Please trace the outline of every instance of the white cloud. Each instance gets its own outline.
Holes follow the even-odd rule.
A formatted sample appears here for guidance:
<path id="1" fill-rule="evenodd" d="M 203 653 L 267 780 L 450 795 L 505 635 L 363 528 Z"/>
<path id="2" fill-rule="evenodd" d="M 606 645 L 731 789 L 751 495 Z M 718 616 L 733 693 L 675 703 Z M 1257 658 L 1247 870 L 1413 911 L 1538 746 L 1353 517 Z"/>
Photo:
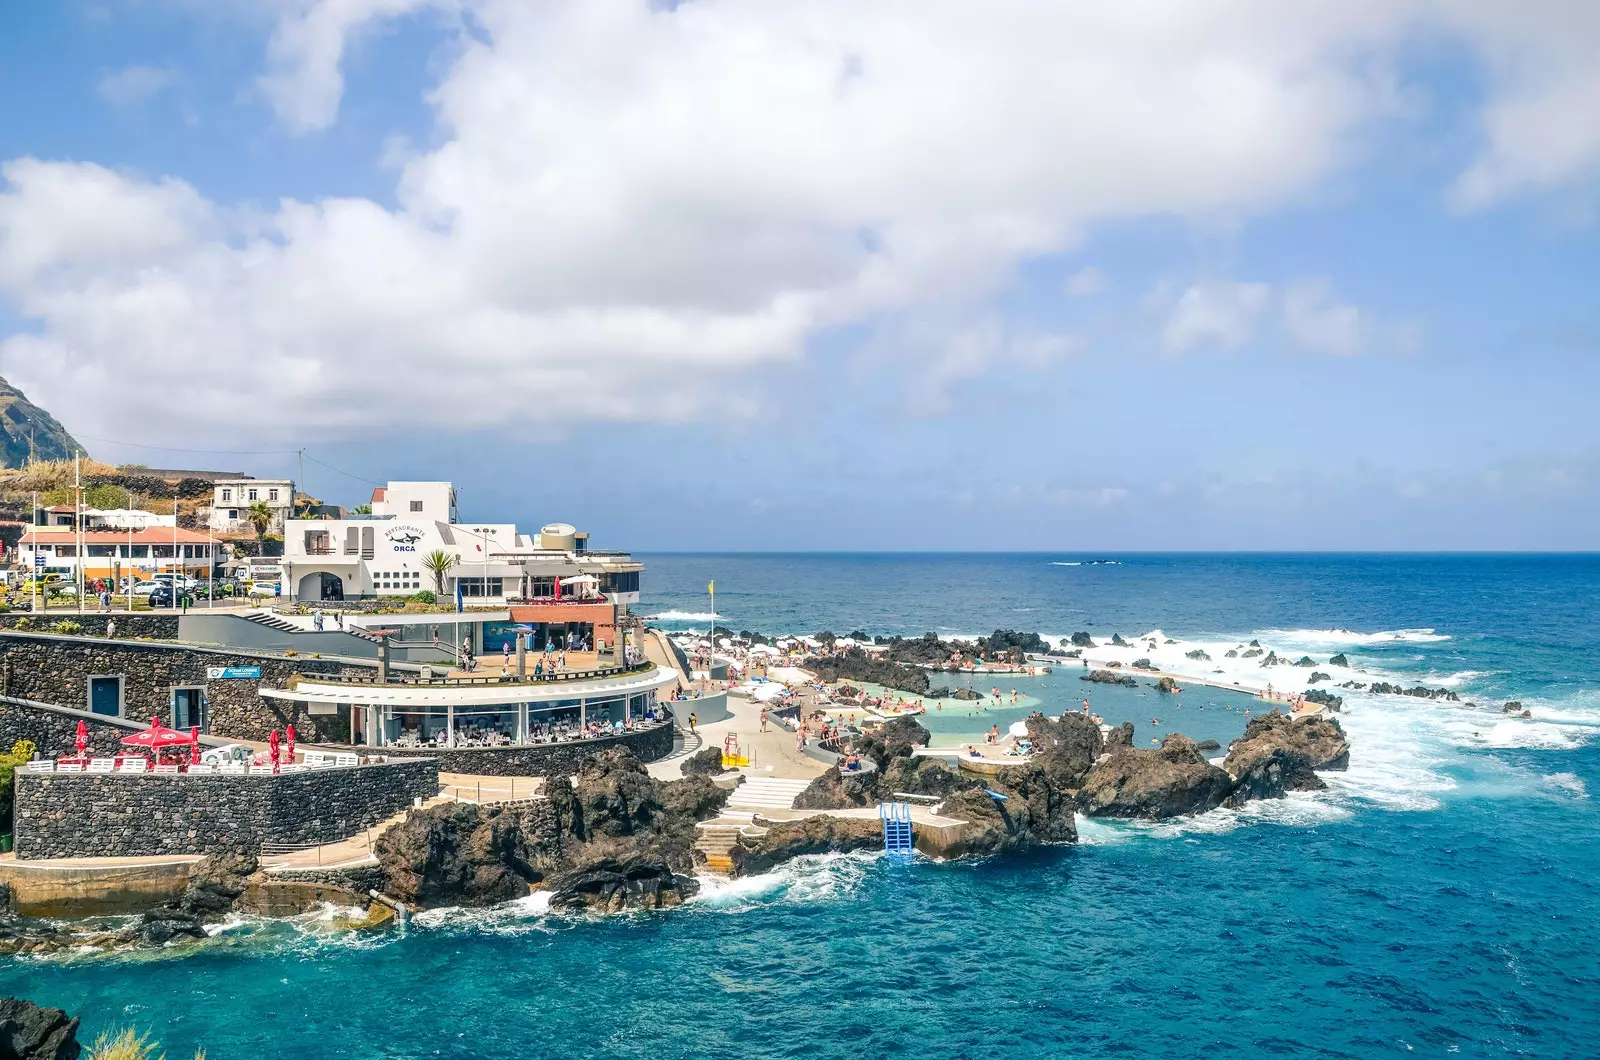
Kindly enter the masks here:
<path id="1" fill-rule="evenodd" d="M 1600 178 L 1600 5 L 1584 0 L 1526 0 L 1512 5 L 1499 0 L 1435 0 L 1433 10 L 1470 43 L 1485 65 L 1490 89 L 1481 117 L 1483 144 L 1478 156 L 1450 187 L 1451 202 L 1462 209 L 1479 209 L 1516 195 L 1547 190 Z"/>
<path id="2" fill-rule="evenodd" d="M 102 99 L 119 109 L 135 109 L 143 105 L 177 80 L 177 72 L 168 68 L 139 65 L 134 65 L 104 74 L 98 83 L 97 90 Z"/>
<path id="3" fill-rule="evenodd" d="M 1063 290 L 1070 298 L 1086 298 L 1102 293 L 1107 289 L 1108 283 L 1106 276 L 1100 269 L 1092 265 L 1082 267 L 1067 278 L 1063 284 Z"/>
<path id="4" fill-rule="evenodd" d="M 1355 132 L 1390 105 L 1389 55 L 1407 16 L 1379 0 L 1307 6 L 1255 0 L 1209 5 L 1051 5 L 1019 0 L 824 0 L 802 5 L 700 0 L 671 7 L 637 0 L 285 0 L 261 85 L 287 126 L 308 132 L 336 121 L 348 41 L 373 23 L 428 7 L 459 14 L 463 30 L 430 100 L 437 120 L 429 148 L 389 147 L 384 158 L 400 167 L 395 208 L 364 199 L 285 200 L 262 211 L 205 201 L 188 186 L 79 164 L 13 161 L 0 194 L 0 288 L 34 324 L 0 344 L 0 370 L 87 433 L 328 433 L 391 425 L 491 428 L 530 420 L 675 419 L 726 406 L 750 370 L 801 357 L 813 336 L 844 325 L 984 320 L 983 302 L 1029 261 L 1075 248 L 1092 224 L 1151 215 L 1250 217 L 1306 192 L 1346 158 Z M 1262 310 L 1255 284 L 1185 292 L 1166 337 L 1172 347 L 1244 341 Z M 949 381 L 994 364 L 995 350 L 1030 351 L 1012 336 L 909 351 Z M 155 423 L 133 411 L 154 398 L 179 400 L 188 419 Z"/>
<path id="5" fill-rule="evenodd" d="M 1335 296 L 1331 284 L 1325 280 L 1311 279 L 1292 284 L 1283 292 L 1281 309 L 1283 326 L 1288 337 L 1295 345 L 1312 352 L 1347 356 L 1371 351 L 1374 338 L 1371 317 L 1357 306 L 1339 301 Z"/>
<path id="6" fill-rule="evenodd" d="M 1168 353 L 1181 353 L 1202 345 L 1214 344 L 1227 348 L 1241 347 L 1254 336 L 1259 320 L 1268 307 L 1272 291 L 1270 285 L 1262 283 L 1212 280 L 1190 286 L 1175 301 L 1162 330 L 1161 344 Z"/>

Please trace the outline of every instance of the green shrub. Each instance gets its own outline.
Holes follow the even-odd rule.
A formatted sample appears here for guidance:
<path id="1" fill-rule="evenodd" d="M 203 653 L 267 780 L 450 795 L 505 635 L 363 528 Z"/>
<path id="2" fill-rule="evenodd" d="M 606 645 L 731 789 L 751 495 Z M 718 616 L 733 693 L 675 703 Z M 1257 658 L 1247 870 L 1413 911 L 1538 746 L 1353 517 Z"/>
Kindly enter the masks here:
<path id="1" fill-rule="evenodd" d="M 430 605 L 437 603 L 437 598 L 435 592 L 431 590 L 424 589 L 413 594 L 408 598 L 409 600 Z"/>
<path id="2" fill-rule="evenodd" d="M 82 633 L 82 626 L 75 621 L 69 620 L 62 620 L 57 622 L 51 627 L 54 633 L 68 635 L 74 635 Z"/>
<path id="3" fill-rule="evenodd" d="M 19 630 L 29 630 L 34 628 L 35 624 L 34 619 L 30 616 L 25 615 L 16 621 L 15 628 Z"/>

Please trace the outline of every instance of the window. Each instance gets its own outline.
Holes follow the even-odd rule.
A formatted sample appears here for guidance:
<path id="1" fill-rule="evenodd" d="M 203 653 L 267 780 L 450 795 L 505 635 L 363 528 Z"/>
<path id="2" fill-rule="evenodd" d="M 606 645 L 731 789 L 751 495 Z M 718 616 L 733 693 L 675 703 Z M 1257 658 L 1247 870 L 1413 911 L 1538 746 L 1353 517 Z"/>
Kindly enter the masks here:
<path id="1" fill-rule="evenodd" d="M 229 509 L 227 515 L 228 520 L 235 522 L 239 520 L 239 513 L 238 509 Z"/>
<path id="2" fill-rule="evenodd" d="M 118 547 L 114 545 L 87 545 L 87 555 L 90 557 L 115 557 L 118 553 Z"/>
<path id="3" fill-rule="evenodd" d="M 249 488 L 247 494 L 247 499 L 253 502 L 258 500 L 258 490 L 254 488 Z"/>
<path id="4" fill-rule="evenodd" d="M 409 505 L 409 509 L 411 512 L 418 513 L 422 512 L 424 508 L 423 502 L 419 500 L 412 500 Z"/>
<path id="5" fill-rule="evenodd" d="M 150 545 L 134 545 L 131 558 L 150 558 Z"/>
<path id="6" fill-rule="evenodd" d="M 275 488 L 269 490 L 268 500 L 273 501 L 279 501 L 279 490 Z"/>
<path id="7" fill-rule="evenodd" d="M 232 492 L 231 488 L 222 488 L 220 500 L 225 503 L 228 503 L 232 501 Z"/>
<path id="8" fill-rule="evenodd" d="M 502 596 L 502 578 L 489 578 L 457 578 L 463 597 Z"/>

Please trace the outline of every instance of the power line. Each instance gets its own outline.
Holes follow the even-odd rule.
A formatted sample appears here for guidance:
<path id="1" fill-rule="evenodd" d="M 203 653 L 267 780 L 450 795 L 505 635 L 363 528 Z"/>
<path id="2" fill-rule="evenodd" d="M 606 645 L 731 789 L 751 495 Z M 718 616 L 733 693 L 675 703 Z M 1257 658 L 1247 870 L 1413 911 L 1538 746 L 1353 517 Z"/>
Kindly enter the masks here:
<path id="1" fill-rule="evenodd" d="M 327 469 L 357 481 L 376 486 L 384 486 L 385 483 L 348 472 L 333 466 L 308 454 L 304 454 L 306 459 Z"/>

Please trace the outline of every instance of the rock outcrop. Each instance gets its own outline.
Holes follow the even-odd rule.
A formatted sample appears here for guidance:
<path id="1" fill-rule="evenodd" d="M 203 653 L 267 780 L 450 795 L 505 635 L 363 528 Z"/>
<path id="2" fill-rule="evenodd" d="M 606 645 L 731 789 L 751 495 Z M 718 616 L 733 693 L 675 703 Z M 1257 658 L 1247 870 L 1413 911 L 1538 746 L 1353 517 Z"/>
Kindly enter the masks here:
<path id="1" fill-rule="evenodd" d="M 1070 640 L 1072 646 L 1078 648 L 1094 648 L 1096 646 L 1090 635 L 1086 632 L 1079 631 L 1072 634 Z"/>
<path id="2" fill-rule="evenodd" d="M 137 921 L 116 932 L 116 941 L 129 945 L 160 946 L 172 941 L 185 938 L 199 940 L 207 938 L 207 934 L 198 917 L 181 911 L 169 909 L 156 909 L 142 914 Z"/>
<path id="3" fill-rule="evenodd" d="M 179 902 L 179 909 L 188 914 L 200 916 L 213 916 L 230 911 L 249 886 L 248 878 L 259 869 L 258 859 L 251 854 L 225 853 L 204 858 L 190 869 L 188 887 Z"/>
<path id="4" fill-rule="evenodd" d="M 680 770 L 682 776 L 717 776 L 723 772 L 722 749 L 720 745 L 707 745 L 683 761 Z"/>
<path id="5" fill-rule="evenodd" d="M 1133 677 L 1126 675 L 1120 675 L 1109 669 L 1097 669 L 1086 675 L 1080 676 L 1080 680 L 1095 683 L 1101 683 L 1122 685 L 1128 687 L 1137 687 L 1138 683 Z"/>
<path id="6" fill-rule="evenodd" d="M 1185 653 L 1186 658 L 1199 661 L 1212 661 L 1211 656 L 1202 649 L 1196 649 Z"/>
<path id="7" fill-rule="evenodd" d="M 1233 781 L 1226 772 L 1209 764 L 1191 740 L 1179 734 L 1168 735 L 1158 750 L 1119 748 L 1092 767 L 1078 796 L 1078 806 L 1089 816 L 1160 819 L 1202 812 L 1221 806 L 1233 789 Z"/>
<path id="8" fill-rule="evenodd" d="M 553 891 L 549 907 L 560 910 L 587 910 L 597 912 L 618 912 L 630 909 L 658 909 L 678 906 L 698 892 L 700 884 L 688 876 L 676 873 L 663 861 L 640 858 L 625 861 L 602 859 L 583 868 L 554 877 L 549 882 Z"/>
<path id="9" fill-rule="evenodd" d="M 950 694 L 950 698 L 960 701 L 980 701 L 984 698 L 981 692 L 971 688 L 956 688 Z"/>
<path id="10" fill-rule="evenodd" d="M 1328 664 L 1332 666 L 1349 667 L 1348 659 L 1344 653 L 1339 653 L 1330 657 Z"/>
<path id="11" fill-rule="evenodd" d="M 1176 683 L 1175 679 L 1169 676 L 1163 676 L 1157 682 L 1155 687 L 1158 692 L 1166 694 L 1173 694 L 1179 691 L 1179 687 Z"/>
<path id="12" fill-rule="evenodd" d="M 754 823 L 766 831 L 760 836 L 741 835 L 729 853 L 737 875 L 750 875 L 765 872 L 784 862 L 800 856 L 880 848 L 884 843 L 882 826 L 876 817 L 844 818 L 819 814 L 796 821 L 774 822 L 756 816 Z"/>
<path id="13" fill-rule="evenodd" d="M 1312 770 L 1344 770 L 1348 768 L 1350 748 L 1341 726 L 1335 719 L 1318 716 L 1296 719 L 1275 710 L 1269 713 L 1252 717 L 1244 732 L 1231 746 L 1223 767 L 1237 777 L 1246 771 L 1251 761 L 1279 748 L 1303 756 Z"/>
<path id="14" fill-rule="evenodd" d="M 1308 702 L 1319 704 L 1331 711 L 1337 712 L 1341 710 L 1343 702 L 1342 697 L 1326 690 L 1313 689 L 1306 692 L 1303 698 Z"/>
<path id="15" fill-rule="evenodd" d="M 76 1037 L 80 1021 L 59 1009 L 42 1007 L 24 999 L 6 997 L 0 999 L 0 1058 L 20 1060 L 76 1060 L 82 1052 Z"/>
<path id="16" fill-rule="evenodd" d="M 668 883 L 655 866 L 663 864 L 672 875 L 691 875 L 694 865 L 695 822 L 718 814 L 730 795 L 703 774 L 665 783 L 651 778 L 631 752 L 620 748 L 585 760 L 574 784 L 561 777 L 547 781 L 544 800 L 512 807 L 448 804 L 414 812 L 379 838 L 374 850 L 387 877 L 388 894 L 421 905 L 491 905 L 527 894 L 531 886 L 562 886 L 568 906 L 606 907 L 635 900 L 651 907 L 674 900 L 668 892 L 687 893 L 685 885 Z"/>

